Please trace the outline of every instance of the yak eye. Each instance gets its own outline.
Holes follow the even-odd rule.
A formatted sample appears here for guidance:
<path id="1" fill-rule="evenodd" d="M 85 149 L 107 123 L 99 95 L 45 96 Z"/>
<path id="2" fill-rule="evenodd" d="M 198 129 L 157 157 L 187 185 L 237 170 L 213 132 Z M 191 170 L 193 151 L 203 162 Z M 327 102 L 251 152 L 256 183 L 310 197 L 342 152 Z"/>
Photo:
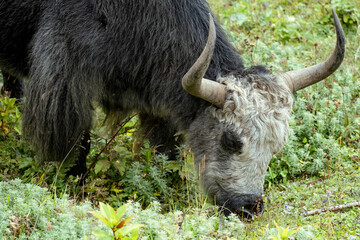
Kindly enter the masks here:
<path id="1" fill-rule="evenodd" d="M 234 133 L 229 131 L 225 131 L 227 132 L 224 132 L 221 138 L 221 144 L 222 148 L 226 151 L 234 152 L 238 152 L 241 153 L 242 148 L 243 144 L 242 143 Z"/>

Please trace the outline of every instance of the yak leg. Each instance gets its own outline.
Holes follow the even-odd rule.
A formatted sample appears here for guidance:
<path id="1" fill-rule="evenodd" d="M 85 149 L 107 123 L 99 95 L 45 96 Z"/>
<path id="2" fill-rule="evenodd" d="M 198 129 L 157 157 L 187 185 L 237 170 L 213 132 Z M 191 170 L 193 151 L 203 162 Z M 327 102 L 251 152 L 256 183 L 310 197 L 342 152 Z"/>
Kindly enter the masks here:
<path id="1" fill-rule="evenodd" d="M 1 93 L 3 96 L 7 96 L 11 98 L 15 98 L 20 99 L 23 97 L 23 81 L 3 71 L 2 70 L 3 84 L 3 85 L 1 89 Z"/>
<path id="2" fill-rule="evenodd" d="M 78 177 L 86 178 L 85 174 L 87 170 L 86 161 L 88 153 L 89 155 L 90 150 L 91 140 L 89 131 L 86 131 L 82 134 L 81 139 L 78 148 L 78 156 L 74 166 L 70 168 L 70 169 L 67 173 L 67 175 L 80 176 Z"/>
<path id="3" fill-rule="evenodd" d="M 82 135 L 80 143 L 78 147 L 78 156 L 75 165 L 68 171 L 68 175 L 81 176 L 87 171 L 86 164 L 86 158 L 90 150 L 90 136 L 89 131 L 85 131 Z M 16 98 L 20 100 L 23 96 L 23 81 L 11 75 L 4 71 L 2 73 L 4 83 L 1 89 L 1 94 L 12 98 Z"/>
<path id="4" fill-rule="evenodd" d="M 151 145 L 155 147 L 158 152 L 167 155 L 169 159 L 176 159 L 177 155 L 177 151 L 176 146 L 181 144 L 181 140 L 176 138 L 174 135 L 177 133 L 176 128 L 168 121 L 162 118 L 158 118 L 147 114 L 140 114 L 140 121 L 141 123 L 140 130 L 143 135 L 145 139 L 149 139 Z"/>

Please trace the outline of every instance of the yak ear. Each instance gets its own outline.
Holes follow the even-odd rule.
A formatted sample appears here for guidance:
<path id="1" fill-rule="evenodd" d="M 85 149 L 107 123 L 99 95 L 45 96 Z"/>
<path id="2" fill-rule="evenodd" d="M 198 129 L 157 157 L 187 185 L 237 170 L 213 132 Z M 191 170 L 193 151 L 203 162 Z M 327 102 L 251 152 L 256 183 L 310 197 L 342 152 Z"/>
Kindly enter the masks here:
<path id="1" fill-rule="evenodd" d="M 215 46 L 216 40 L 216 31 L 214 22 L 213 17 L 209 13 L 209 33 L 207 43 L 200 56 L 184 76 L 182 80 L 182 85 L 185 90 L 192 95 L 203 99 L 219 107 L 222 107 L 225 101 L 226 96 L 226 92 L 225 85 L 218 83 L 218 82 L 203 78 L 208 68 L 212 58 Z"/>
<path id="2" fill-rule="evenodd" d="M 316 65 L 302 69 L 288 72 L 278 75 L 286 83 L 290 90 L 290 91 L 295 92 L 306 87 L 316 83 L 324 79 L 333 73 L 341 64 L 344 58 L 345 52 L 345 38 L 343 30 L 339 20 L 336 13 L 334 9 L 332 9 L 334 20 L 336 30 L 337 38 L 336 46 L 331 56 L 325 61 Z"/>

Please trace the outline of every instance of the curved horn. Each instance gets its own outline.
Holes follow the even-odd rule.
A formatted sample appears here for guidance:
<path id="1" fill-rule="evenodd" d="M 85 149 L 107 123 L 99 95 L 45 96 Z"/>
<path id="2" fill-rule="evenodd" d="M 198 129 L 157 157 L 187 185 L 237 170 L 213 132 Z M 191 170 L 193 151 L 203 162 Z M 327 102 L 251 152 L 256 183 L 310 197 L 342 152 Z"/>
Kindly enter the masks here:
<path id="1" fill-rule="evenodd" d="M 294 92 L 316 83 L 319 81 L 324 79 L 333 73 L 341 64 L 343 60 L 345 52 L 345 38 L 344 33 L 336 13 L 334 9 L 332 9 L 336 31 L 337 37 L 337 41 L 335 49 L 330 57 L 325 61 L 316 65 L 302 69 L 288 72 L 279 75 L 279 77 L 283 79 L 288 86 L 291 91 Z"/>
<path id="2" fill-rule="evenodd" d="M 209 16 L 209 34 L 208 39 L 206 45 L 197 61 L 196 61 L 182 79 L 182 85 L 185 90 L 192 95 L 203 99 L 219 107 L 222 107 L 225 101 L 226 93 L 225 85 L 219 83 L 215 81 L 210 80 L 203 78 L 209 66 L 213 53 L 215 47 L 216 37 L 216 31 L 214 22 L 210 13 Z"/>

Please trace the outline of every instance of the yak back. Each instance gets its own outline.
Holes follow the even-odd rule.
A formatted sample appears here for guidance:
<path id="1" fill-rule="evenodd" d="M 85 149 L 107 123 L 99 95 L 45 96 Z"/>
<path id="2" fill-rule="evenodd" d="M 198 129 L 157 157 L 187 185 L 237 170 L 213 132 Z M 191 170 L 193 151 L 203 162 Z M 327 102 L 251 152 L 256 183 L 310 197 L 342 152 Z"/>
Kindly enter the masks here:
<path id="1" fill-rule="evenodd" d="M 40 20 L 22 23 L 32 25 L 25 28 L 35 32 L 29 42 L 24 42 L 18 45 L 23 47 L 26 65 L 30 69 L 28 86 L 25 93 L 26 99 L 24 110 L 24 133 L 35 145 L 41 159 L 61 160 L 71 151 L 80 137 L 81 133 L 90 129 L 92 120 L 92 102 L 99 102 L 108 113 L 136 111 L 163 118 L 175 125 L 180 130 L 187 129 L 199 111 L 210 104 L 187 93 L 181 86 L 181 78 L 196 60 L 203 49 L 207 40 L 210 8 L 205 0 L 149 0 L 143 1 L 121 0 L 47 0 L 40 8 L 41 12 L 34 15 Z M 219 75 L 240 74 L 244 71 L 240 56 L 230 43 L 216 20 L 217 37 L 216 45 L 212 61 L 206 74 L 207 78 L 215 80 Z M 25 5 L 32 4 L 25 1 Z"/>

